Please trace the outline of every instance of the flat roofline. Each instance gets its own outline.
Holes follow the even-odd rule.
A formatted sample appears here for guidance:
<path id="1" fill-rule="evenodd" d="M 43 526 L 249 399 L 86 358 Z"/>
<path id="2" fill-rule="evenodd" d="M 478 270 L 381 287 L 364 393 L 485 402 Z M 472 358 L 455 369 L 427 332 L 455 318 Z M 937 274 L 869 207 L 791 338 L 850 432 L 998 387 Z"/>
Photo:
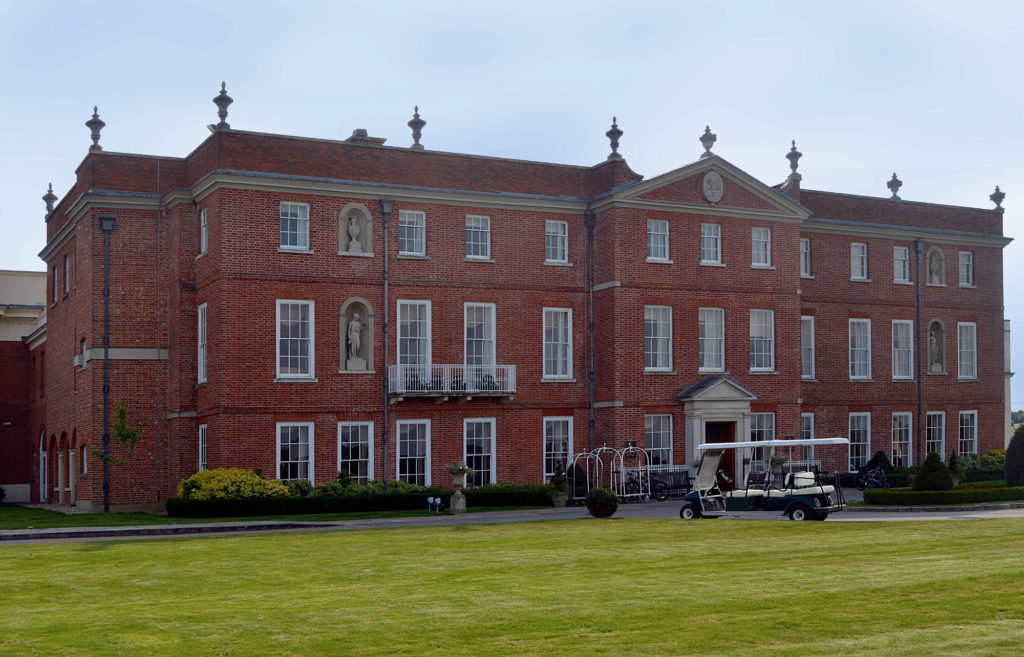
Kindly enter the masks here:
<path id="1" fill-rule="evenodd" d="M 895 203 L 911 204 L 923 206 L 936 207 L 983 212 L 1000 213 L 1000 209 L 996 208 L 984 208 L 969 206 L 963 206 L 930 202 L 926 201 L 917 201 L 901 199 L 895 201 L 891 198 L 885 197 L 862 195 L 848 193 L 809 189 L 802 188 L 801 193 L 809 192 L 811 193 L 845 197 L 857 199 L 864 199 L 876 201 L 891 201 Z"/>

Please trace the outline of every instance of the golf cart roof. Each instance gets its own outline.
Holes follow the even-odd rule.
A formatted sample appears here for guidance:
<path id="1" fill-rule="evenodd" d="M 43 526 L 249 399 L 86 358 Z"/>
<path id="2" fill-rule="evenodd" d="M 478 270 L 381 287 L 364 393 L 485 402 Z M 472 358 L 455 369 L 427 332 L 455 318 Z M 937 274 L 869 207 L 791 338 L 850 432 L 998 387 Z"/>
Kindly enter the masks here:
<path id="1" fill-rule="evenodd" d="M 746 448 L 787 447 L 826 445 L 848 445 L 849 439 L 842 437 L 834 437 L 832 438 L 798 439 L 781 439 L 758 441 L 718 443 L 708 443 L 696 446 L 698 450 L 708 450 L 713 449 L 717 450 Z"/>

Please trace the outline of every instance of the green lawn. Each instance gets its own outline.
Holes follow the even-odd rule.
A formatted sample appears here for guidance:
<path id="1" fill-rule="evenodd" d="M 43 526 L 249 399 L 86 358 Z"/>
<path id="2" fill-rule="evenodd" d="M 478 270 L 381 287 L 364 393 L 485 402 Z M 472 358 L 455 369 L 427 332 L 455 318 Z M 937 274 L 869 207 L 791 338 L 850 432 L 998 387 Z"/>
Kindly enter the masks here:
<path id="1" fill-rule="evenodd" d="M 0 546 L 0 655 L 289 656 L 435 655 L 440 656 L 627 656 L 762 657 L 772 655 L 811 657 L 918 656 L 997 657 L 1018 654 L 1024 638 L 1024 523 L 1012 519 L 914 523 L 814 523 L 583 519 L 541 523 L 251 535 L 232 537 Z"/>

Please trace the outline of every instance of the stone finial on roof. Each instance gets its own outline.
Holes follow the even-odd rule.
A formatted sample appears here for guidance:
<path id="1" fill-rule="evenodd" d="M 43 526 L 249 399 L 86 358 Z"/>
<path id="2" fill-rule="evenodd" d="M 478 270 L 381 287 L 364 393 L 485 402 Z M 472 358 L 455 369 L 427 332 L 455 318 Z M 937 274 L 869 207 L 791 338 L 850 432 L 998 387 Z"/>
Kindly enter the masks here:
<path id="1" fill-rule="evenodd" d="M 797 171 L 799 159 L 802 157 L 802 153 L 798 151 L 795 145 L 795 140 L 793 140 L 791 148 L 786 157 L 790 163 L 791 172 L 795 174 Z"/>
<path id="2" fill-rule="evenodd" d="M 53 211 L 54 209 L 54 204 L 58 197 L 53 193 L 52 184 L 53 183 L 49 183 L 47 193 L 41 198 L 46 204 L 46 213 L 48 217 Z"/>
<path id="3" fill-rule="evenodd" d="M 213 100 L 218 109 L 219 122 L 213 126 L 214 131 L 222 131 L 230 129 L 230 124 L 225 121 L 228 115 L 228 107 L 233 103 L 233 99 L 226 93 L 226 84 L 223 80 L 220 92 Z"/>
<path id="4" fill-rule="evenodd" d="M 99 143 L 101 130 L 106 125 L 105 122 L 100 119 L 98 113 L 98 107 L 94 105 L 94 111 L 90 120 L 84 123 L 91 130 L 91 138 L 93 143 L 89 148 L 89 152 L 99 152 L 103 150 Z"/>
<path id="5" fill-rule="evenodd" d="M 999 186 L 996 186 L 993 194 L 991 194 L 989 198 L 995 203 L 997 210 L 1003 210 L 1001 204 L 1005 197 L 1005 193 L 1000 190 Z"/>
<path id="6" fill-rule="evenodd" d="M 895 172 L 894 172 L 891 179 L 886 183 L 887 186 L 892 193 L 890 200 L 902 200 L 898 195 L 899 190 L 904 183 L 900 180 L 899 180 Z"/>
<path id="7" fill-rule="evenodd" d="M 605 133 L 609 139 L 611 147 L 611 151 L 606 160 L 623 160 L 622 156 L 618 152 L 619 141 L 624 132 L 617 126 L 617 119 L 614 115 L 611 129 Z"/>
<path id="8" fill-rule="evenodd" d="M 703 134 L 700 138 L 700 142 L 706 151 L 699 157 L 702 159 L 712 156 L 711 148 L 717 140 L 716 134 L 712 133 L 709 126 L 707 126 Z"/>
<path id="9" fill-rule="evenodd" d="M 406 124 L 411 128 L 414 141 L 414 144 L 410 146 L 410 149 L 420 151 L 424 150 L 424 146 L 420 144 L 420 140 L 422 133 L 422 129 L 426 124 L 427 122 L 421 118 L 418 112 L 418 104 L 414 108 L 414 114 L 412 119 Z"/>

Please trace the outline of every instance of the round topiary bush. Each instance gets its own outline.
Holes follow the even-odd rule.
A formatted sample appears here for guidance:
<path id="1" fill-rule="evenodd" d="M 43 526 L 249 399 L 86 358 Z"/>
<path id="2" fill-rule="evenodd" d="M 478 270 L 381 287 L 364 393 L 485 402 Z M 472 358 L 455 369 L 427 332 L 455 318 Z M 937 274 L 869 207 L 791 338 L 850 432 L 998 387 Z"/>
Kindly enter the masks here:
<path id="1" fill-rule="evenodd" d="M 590 490 L 587 494 L 585 499 L 585 503 L 590 514 L 595 517 L 600 518 L 610 517 L 616 512 L 618 505 L 618 497 L 610 488 L 598 487 Z"/>
<path id="2" fill-rule="evenodd" d="M 178 497 L 188 500 L 235 500 L 284 497 L 289 495 L 289 488 L 278 479 L 269 480 L 264 479 L 254 471 L 235 468 L 222 468 L 201 471 L 182 481 L 178 488 Z"/>
<path id="3" fill-rule="evenodd" d="M 1004 471 L 1007 487 L 1024 486 L 1024 424 L 1018 426 L 1013 435 L 1005 455 Z"/>
<path id="4" fill-rule="evenodd" d="M 922 465 L 921 470 L 914 479 L 913 490 L 918 491 L 940 491 L 953 489 L 953 481 L 949 469 L 936 452 L 930 452 Z"/>

